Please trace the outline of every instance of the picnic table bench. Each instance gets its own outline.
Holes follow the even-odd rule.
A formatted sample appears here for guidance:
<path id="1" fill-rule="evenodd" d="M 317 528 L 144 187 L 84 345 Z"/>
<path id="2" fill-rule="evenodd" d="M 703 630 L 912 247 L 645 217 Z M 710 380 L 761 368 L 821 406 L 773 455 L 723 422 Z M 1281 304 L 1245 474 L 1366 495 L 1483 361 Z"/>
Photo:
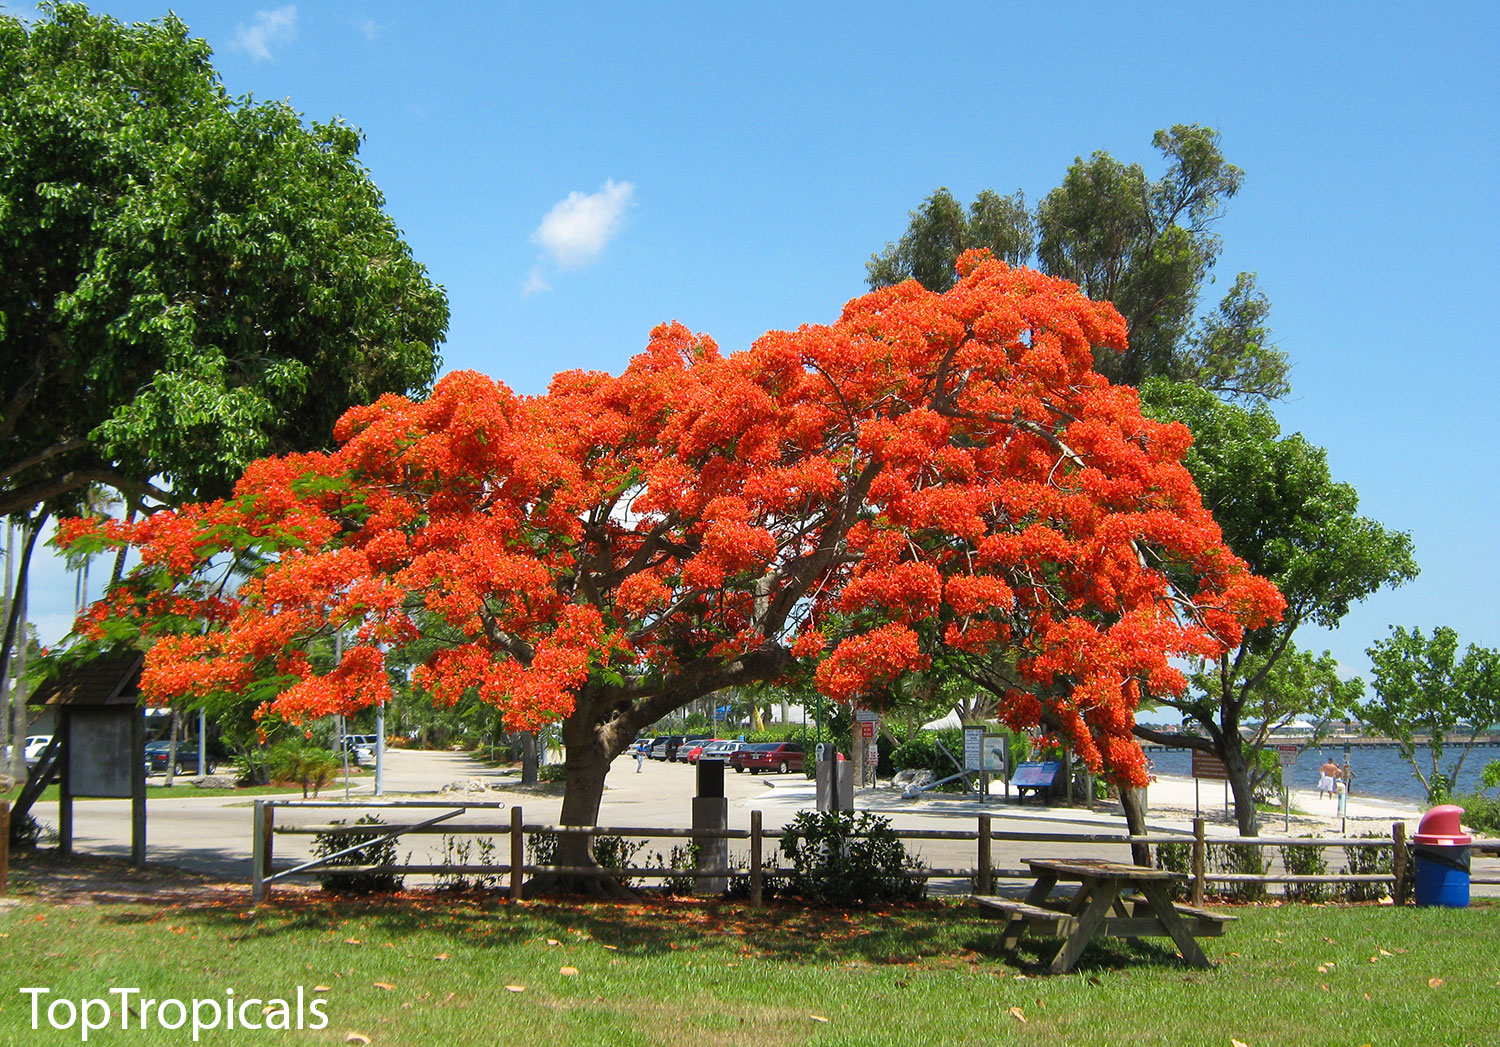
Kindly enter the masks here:
<path id="1" fill-rule="evenodd" d="M 1101 935 L 1133 940 L 1142 937 L 1171 936 L 1186 963 L 1203 968 L 1210 965 L 1195 939 L 1220 936 L 1235 917 L 1173 902 L 1166 891 L 1171 882 L 1185 880 L 1181 873 L 1096 859 L 1026 859 L 1038 879 L 1023 900 L 975 894 L 971 900 L 988 913 L 1003 915 L 1007 920 L 1002 937 L 1002 949 L 1012 951 L 1026 934 L 1062 940 L 1049 969 L 1056 974 L 1072 969 L 1090 940 Z M 1080 888 L 1070 897 L 1052 901 L 1049 894 L 1059 880 L 1079 882 Z"/>

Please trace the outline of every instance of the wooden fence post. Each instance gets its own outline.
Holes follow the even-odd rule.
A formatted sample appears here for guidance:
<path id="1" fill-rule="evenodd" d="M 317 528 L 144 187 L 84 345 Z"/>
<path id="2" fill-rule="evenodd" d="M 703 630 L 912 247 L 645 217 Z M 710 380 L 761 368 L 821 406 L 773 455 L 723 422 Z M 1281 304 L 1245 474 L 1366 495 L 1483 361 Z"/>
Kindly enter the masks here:
<path id="1" fill-rule="evenodd" d="M 522 809 L 520 805 L 511 807 L 510 856 L 511 854 L 509 893 L 511 902 L 521 902 L 523 897 L 524 860 L 525 854 Z"/>
<path id="2" fill-rule="evenodd" d="M 1393 900 L 1396 905 L 1402 905 L 1406 903 L 1408 885 L 1407 880 L 1408 850 L 1407 852 L 1404 821 L 1396 821 L 1392 827 L 1393 849 L 1392 863 L 1394 879 L 1393 890 Z"/>
<path id="3" fill-rule="evenodd" d="M 763 875 L 762 871 L 763 845 L 762 810 L 753 808 L 750 813 L 749 903 L 752 908 L 763 908 Z"/>
<path id="4" fill-rule="evenodd" d="M 1193 820 L 1192 871 L 1192 906 L 1199 908 L 1204 906 L 1206 863 L 1206 824 L 1204 818 L 1198 817 Z"/>
<path id="5" fill-rule="evenodd" d="M 992 893 L 992 844 L 991 815 L 982 812 L 978 817 L 978 867 L 976 879 L 976 892 L 981 895 L 988 895 Z"/>

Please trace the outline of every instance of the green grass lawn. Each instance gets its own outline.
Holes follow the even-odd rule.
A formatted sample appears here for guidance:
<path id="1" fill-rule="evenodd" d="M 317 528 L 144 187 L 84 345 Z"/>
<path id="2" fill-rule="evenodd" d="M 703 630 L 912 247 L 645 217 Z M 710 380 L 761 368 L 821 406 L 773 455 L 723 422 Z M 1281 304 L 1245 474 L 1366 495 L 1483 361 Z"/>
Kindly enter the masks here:
<path id="1" fill-rule="evenodd" d="M 721 1045 L 1133 1044 L 1306 1047 L 1495 1044 L 1500 1019 L 1500 906 L 1445 910 L 1303 906 L 1243 908 L 1225 937 L 1204 942 L 1215 969 L 1191 970 L 1162 948 L 1110 942 L 1092 946 L 1074 974 L 1047 977 L 1031 953 L 1007 959 L 996 955 L 999 924 L 963 907 L 944 906 L 848 915 L 686 903 L 567 905 L 531 903 L 512 909 L 497 901 L 439 894 L 367 901 L 288 896 L 253 911 L 239 902 L 200 906 L 49 904 L 22 896 L 0 914 L 0 1043 L 78 1044 L 78 1030 L 30 1029 L 30 1001 L 16 990 L 37 985 L 69 999 L 109 998 L 108 988 L 132 986 L 157 999 L 268 999 L 323 998 L 329 1023 L 322 1031 L 204 1031 L 200 1043 L 256 1044 L 369 1042 L 374 1044 Z M 191 1033 L 132 1029 L 93 1033 L 89 1043 L 191 1044 Z"/>
<path id="2" fill-rule="evenodd" d="M 295 785 L 281 784 L 261 786 L 221 788 L 198 788 L 192 784 L 193 775 L 178 775 L 172 787 L 152 783 L 161 782 L 160 778 L 148 779 L 147 799 L 162 797 L 223 796 L 242 796 L 252 798 L 258 796 L 301 796 L 301 788 Z M 44 789 L 36 802 L 40 804 L 49 802 L 56 803 L 60 788 L 54 783 Z M 336 781 L 322 788 L 319 796 L 326 798 L 335 793 L 341 798 L 343 789 L 342 772 Z M 0 792 L 0 800 L 7 800 L 13 803 L 19 797 L 22 787 L 17 786 L 8 792 Z M 368 776 L 369 771 L 352 769 L 349 778 L 353 781 Z M 76 802 L 85 802 L 93 798 L 79 797 Z"/>

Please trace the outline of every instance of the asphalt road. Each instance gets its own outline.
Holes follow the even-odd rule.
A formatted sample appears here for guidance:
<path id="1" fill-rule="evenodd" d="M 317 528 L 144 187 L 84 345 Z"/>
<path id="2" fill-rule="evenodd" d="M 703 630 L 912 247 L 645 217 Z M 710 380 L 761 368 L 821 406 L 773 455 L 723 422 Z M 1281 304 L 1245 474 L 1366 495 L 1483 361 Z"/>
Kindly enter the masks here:
<path id="1" fill-rule="evenodd" d="M 353 821 L 365 811 L 404 800 L 468 800 L 502 805 L 497 809 L 472 809 L 447 824 L 508 823 L 510 805 L 521 805 L 526 823 L 557 823 L 562 797 L 558 786 L 519 787 L 516 775 L 484 766 L 463 753 L 393 750 L 387 754 L 384 797 L 375 799 L 370 775 L 352 779 L 351 799 L 363 807 L 334 812 L 325 807 L 278 807 L 276 825 L 325 825 L 333 816 Z M 180 780 L 180 794 L 148 800 L 147 860 L 230 879 L 248 881 L 252 840 L 253 801 L 244 798 L 196 794 L 189 780 Z M 1122 831 L 1124 819 L 1107 813 L 1027 807 L 944 796 L 905 801 L 896 790 L 885 788 L 859 792 L 855 807 L 887 815 L 897 828 L 975 829 L 977 813 L 989 811 L 998 829 L 1073 833 Z M 622 757 L 609 772 L 598 823 L 618 827 L 689 827 L 697 772 L 689 765 L 648 761 L 638 774 L 634 758 Z M 749 810 L 760 809 L 768 833 L 815 805 L 814 783 L 800 775 L 725 774 L 729 828 L 749 829 Z M 129 857 L 129 801 L 77 800 L 74 807 L 74 847 L 77 852 Z M 995 844 L 996 864 L 1018 863 L 1022 856 L 1083 854 L 1124 858 L 1126 850 L 1097 844 Z M 972 866 L 974 844 L 924 841 L 916 848 L 932 866 Z M 275 846 L 278 868 L 310 855 L 310 836 L 277 836 Z M 403 858 L 411 850 L 412 861 L 439 860 L 440 836 L 412 836 L 400 844 Z M 417 822 L 440 810 L 380 811 L 386 823 Z M 43 821 L 55 824 L 56 806 L 42 803 L 34 813 Z M 322 799 L 344 799 L 341 782 L 323 790 Z M 457 793 L 440 793 L 444 786 L 460 786 Z"/>
<path id="2" fill-rule="evenodd" d="M 512 804 L 521 806 L 526 823 L 556 824 L 561 809 L 561 786 L 519 787 L 517 775 L 484 766 L 463 753 L 393 750 L 387 754 L 384 797 L 375 799 L 371 775 L 352 779 L 351 798 L 367 806 L 339 812 L 323 807 L 278 807 L 277 826 L 325 826 L 332 817 L 353 821 L 366 811 L 405 800 L 479 801 L 496 807 L 473 808 L 445 825 L 508 824 Z M 248 883 L 252 840 L 253 801 L 244 798 L 201 795 L 184 779 L 178 795 L 148 800 L 147 860 Z M 996 831 L 1057 834 L 1124 833 L 1124 821 L 1117 809 L 1048 808 L 947 794 L 909 800 L 887 787 L 857 792 L 855 807 L 888 816 L 896 829 L 976 829 L 978 813 L 990 813 Z M 621 757 L 610 770 L 598 824 L 617 827 L 689 827 L 696 771 L 689 765 L 648 761 L 638 774 L 634 758 Z M 772 833 L 815 804 L 814 783 L 800 775 L 725 774 L 729 828 L 748 829 L 751 809 L 761 810 L 765 831 Z M 74 809 L 74 847 L 77 852 L 129 857 L 129 801 L 78 800 Z M 1126 846 L 1086 842 L 997 840 L 992 859 L 997 867 L 1019 869 L 1027 857 L 1091 857 L 1129 859 Z M 919 841 L 911 846 L 931 867 L 972 868 L 976 857 L 973 842 Z M 417 863 L 442 861 L 442 836 L 412 836 L 398 843 L 401 856 Z M 276 866 L 281 869 L 310 856 L 311 836 L 276 836 Z M 413 823 L 443 812 L 427 809 L 380 811 L 386 823 Z M 1475 855 L 1475 873 L 1500 871 L 1500 859 Z M 966 882 L 933 881 L 934 891 L 967 890 Z M 55 823 L 56 807 L 45 803 L 34 812 L 42 821 Z M 342 783 L 324 790 L 321 798 L 343 800 Z M 646 845 L 665 854 L 676 840 L 657 840 Z M 1500 887 L 1474 885 L 1473 894 L 1500 894 Z M 743 855 L 744 844 L 731 842 L 731 854 Z M 1180 821 L 1159 823 L 1180 831 Z"/>

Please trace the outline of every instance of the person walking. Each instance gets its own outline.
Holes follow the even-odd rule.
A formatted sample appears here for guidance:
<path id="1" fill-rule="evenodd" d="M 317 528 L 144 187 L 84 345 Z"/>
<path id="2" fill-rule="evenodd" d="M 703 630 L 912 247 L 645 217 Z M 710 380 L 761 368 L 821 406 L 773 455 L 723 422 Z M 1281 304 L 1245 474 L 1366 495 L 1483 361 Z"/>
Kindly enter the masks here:
<path id="1" fill-rule="evenodd" d="M 1341 767 L 1330 757 L 1319 769 L 1318 793 L 1320 797 L 1325 795 L 1330 798 L 1334 798 L 1337 782 L 1342 775 Z"/>
<path id="2" fill-rule="evenodd" d="M 637 742 L 634 753 L 637 765 L 637 773 L 641 773 L 645 760 L 645 752 L 643 746 Z"/>

